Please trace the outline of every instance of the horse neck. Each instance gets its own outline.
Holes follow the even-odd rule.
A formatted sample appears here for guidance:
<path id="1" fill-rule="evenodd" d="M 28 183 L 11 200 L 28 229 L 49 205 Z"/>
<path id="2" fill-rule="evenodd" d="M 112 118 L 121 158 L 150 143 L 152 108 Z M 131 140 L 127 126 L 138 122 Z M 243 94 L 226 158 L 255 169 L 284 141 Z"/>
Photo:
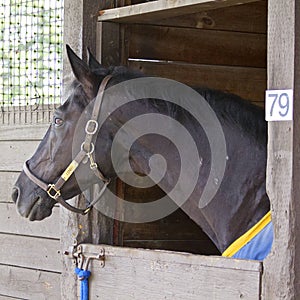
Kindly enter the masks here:
<path id="1" fill-rule="evenodd" d="M 269 200 L 266 194 L 265 180 L 266 160 L 266 149 L 264 145 L 259 145 L 254 138 L 242 133 L 238 127 L 223 123 L 223 129 L 227 144 L 227 152 L 228 158 L 225 173 L 219 189 L 215 197 L 207 206 L 202 209 L 198 208 L 199 195 L 201 195 L 203 186 L 203 179 L 199 179 L 198 187 L 183 208 L 192 219 L 202 227 L 202 228 L 213 241 L 221 252 L 222 252 L 234 241 L 254 225 L 266 214 L 269 209 Z"/>
<path id="2" fill-rule="evenodd" d="M 184 124 L 189 128 L 189 132 L 202 142 L 197 143 L 198 150 L 203 161 L 196 188 L 187 201 L 182 205 L 182 209 L 198 224 L 222 252 L 235 240 L 243 234 L 263 217 L 269 209 L 269 200 L 266 194 L 265 181 L 266 157 L 266 151 L 265 147 L 258 144 L 252 137 L 242 134 L 239 128 L 233 127 L 229 124 L 223 124 L 223 128 L 227 144 L 227 149 L 228 159 L 223 180 L 220 180 L 220 187 L 214 199 L 205 207 L 201 209 L 199 207 L 199 200 L 207 181 L 210 168 L 210 153 L 209 146 L 204 132 L 198 129 L 197 133 L 193 132 L 192 124 Z M 178 159 L 175 151 L 169 150 L 161 143 L 159 149 L 164 149 L 169 161 L 167 173 L 163 180 L 158 184 L 162 190 L 168 193 L 176 183 L 177 177 L 175 175 L 178 171 L 175 163 Z M 139 151 L 139 156 L 143 153 L 147 154 L 142 158 L 134 155 L 136 162 L 144 162 L 143 168 L 151 155 L 151 151 Z"/>
<path id="3" fill-rule="evenodd" d="M 221 121 L 227 145 L 228 160 L 223 180 L 220 179 L 220 187 L 214 199 L 204 208 L 199 209 L 199 200 L 205 186 L 210 169 L 210 147 L 205 133 L 202 128 L 198 126 L 186 115 L 179 113 L 173 116 L 185 126 L 196 142 L 199 153 L 203 162 L 196 187 L 186 202 L 182 205 L 182 209 L 200 226 L 222 252 L 235 240 L 255 224 L 269 210 L 269 201 L 266 195 L 265 184 L 266 152 L 266 147 L 258 144 L 255 139 L 245 134 L 235 125 Z M 154 135 L 150 141 L 141 139 L 132 149 L 131 156 L 133 171 L 147 174 L 149 170 L 149 158 L 156 153 L 161 153 L 168 161 L 167 171 L 163 179 L 158 184 L 162 190 L 168 194 L 178 179 L 178 154 L 175 147 L 171 147 L 168 141 L 157 140 Z M 119 127 L 126 123 L 133 116 L 133 112 L 143 112 L 145 104 L 138 102 L 134 104 L 134 110 L 123 111 L 117 116 Z M 148 106 L 148 112 L 157 112 L 157 107 Z"/>

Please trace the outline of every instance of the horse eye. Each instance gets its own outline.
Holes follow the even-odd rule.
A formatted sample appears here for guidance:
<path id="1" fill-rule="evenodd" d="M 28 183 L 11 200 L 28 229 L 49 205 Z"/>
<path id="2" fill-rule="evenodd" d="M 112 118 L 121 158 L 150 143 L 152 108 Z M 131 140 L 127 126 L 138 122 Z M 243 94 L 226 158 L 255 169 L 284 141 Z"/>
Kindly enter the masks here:
<path id="1" fill-rule="evenodd" d="M 64 122 L 63 121 L 63 120 L 59 118 L 55 118 L 54 121 L 54 125 L 57 127 L 61 126 Z"/>

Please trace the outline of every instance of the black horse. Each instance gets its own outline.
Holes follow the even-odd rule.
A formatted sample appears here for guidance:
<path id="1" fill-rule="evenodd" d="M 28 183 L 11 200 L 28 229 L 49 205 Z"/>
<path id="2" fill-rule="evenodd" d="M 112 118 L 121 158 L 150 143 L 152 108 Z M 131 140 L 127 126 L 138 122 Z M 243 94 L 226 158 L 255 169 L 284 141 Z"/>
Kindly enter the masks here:
<path id="1" fill-rule="evenodd" d="M 91 55 L 87 65 L 67 46 L 68 56 L 76 79 L 71 86 L 69 98 L 54 113 L 53 122 L 32 158 L 28 160 L 13 189 L 12 197 L 21 215 L 32 220 L 41 220 L 49 216 L 57 199 L 65 206 L 65 199 L 70 199 L 101 179 L 106 187 L 110 179 L 116 177 L 116 166 L 112 163 L 111 152 L 114 139 L 120 129 L 130 120 L 140 115 L 158 114 L 174 119 L 186 129 L 194 140 L 199 156 L 199 174 L 195 188 L 191 191 L 186 202 L 180 204 L 182 208 L 206 233 L 222 253 L 235 241 L 257 225 L 270 210 L 270 203 L 266 191 L 266 155 L 267 133 L 263 110 L 234 95 L 213 90 L 198 88 L 193 90 L 205 99 L 216 115 L 225 138 L 226 148 L 226 161 L 223 178 L 216 178 L 217 191 L 211 201 L 199 207 L 199 199 L 205 188 L 213 166 L 211 145 L 204 128 L 196 119 L 193 113 L 170 101 L 165 101 L 163 96 L 158 99 L 146 98 L 126 103 L 117 103 L 131 92 L 129 90 L 120 95 L 116 90 L 114 97 L 103 97 L 104 91 L 130 80 L 145 78 L 142 74 L 131 71 L 124 67 L 103 68 Z M 119 142 L 119 150 L 118 164 L 122 165 L 123 159 L 127 159 L 134 173 L 144 176 L 151 172 L 151 159 L 155 153 L 162 155 L 165 160 L 159 162 L 165 164 L 166 172 L 158 179 L 158 184 L 167 194 L 180 176 L 181 164 L 180 152 L 171 140 L 154 132 L 135 139 L 130 148 L 129 158 L 122 154 L 122 142 Z M 101 127 L 97 123 L 99 111 L 109 111 L 109 117 L 101 115 Z M 124 136 L 132 134 L 128 131 Z M 79 210 L 72 209 L 77 212 L 84 212 Z M 98 111 L 93 108 L 99 106 Z M 192 161 L 190 166 L 196 163 Z M 56 183 L 48 186 L 52 182 Z"/>

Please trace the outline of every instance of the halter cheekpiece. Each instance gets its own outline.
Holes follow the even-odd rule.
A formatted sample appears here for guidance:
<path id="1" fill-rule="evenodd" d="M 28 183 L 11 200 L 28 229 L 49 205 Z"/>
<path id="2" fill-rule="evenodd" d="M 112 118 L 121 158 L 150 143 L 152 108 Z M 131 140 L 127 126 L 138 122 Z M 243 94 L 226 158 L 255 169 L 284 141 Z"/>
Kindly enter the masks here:
<path id="1" fill-rule="evenodd" d="M 98 202 L 105 191 L 110 181 L 103 175 L 95 161 L 95 141 L 99 128 L 98 119 L 100 112 L 106 86 L 112 76 L 108 74 L 102 81 L 98 91 L 90 120 L 87 121 L 85 128 L 85 132 L 86 134 L 85 139 L 81 145 L 81 149 L 74 159 L 68 166 L 57 181 L 54 183 L 47 184 L 34 175 L 28 168 L 27 161 L 24 163 L 23 170 L 29 179 L 37 185 L 48 194 L 48 196 L 55 200 L 67 209 L 73 212 L 85 215 L 90 211 L 93 206 Z M 87 157 L 90 162 L 90 168 L 94 173 L 104 184 L 97 198 L 90 203 L 85 209 L 80 209 L 71 205 L 64 200 L 61 195 L 61 189 L 85 158 Z"/>

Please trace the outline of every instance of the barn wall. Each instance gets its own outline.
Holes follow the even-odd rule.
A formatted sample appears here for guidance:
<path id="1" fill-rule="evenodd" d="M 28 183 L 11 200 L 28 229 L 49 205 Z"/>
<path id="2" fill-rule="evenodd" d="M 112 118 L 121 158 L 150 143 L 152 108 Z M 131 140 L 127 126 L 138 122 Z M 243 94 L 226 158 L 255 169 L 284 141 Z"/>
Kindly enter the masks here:
<path id="1" fill-rule="evenodd" d="M 37 145 L 47 129 L 48 125 L 38 125 L 32 126 L 28 125 L 26 126 L 12 127 L 0 126 L 0 184 L 1 188 L 0 205 L 0 298 L 14 297 L 20 299 L 60 299 L 60 286 L 61 260 L 60 247 L 59 208 L 55 207 L 51 217 L 41 222 L 31 222 L 17 214 L 15 205 L 11 200 L 10 194 L 14 183 L 20 172 L 24 161 L 32 155 Z"/>
<path id="2" fill-rule="evenodd" d="M 127 25 L 126 35 L 127 45 L 127 64 L 131 67 L 150 75 L 156 75 L 177 80 L 192 86 L 204 86 L 237 94 L 259 105 L 263 105 L 266 86 L 267 9 L 267 1 L 259 1 L 253 3 L 208 11 L 157 21 L 153 24 L 137 24 Z"/>

